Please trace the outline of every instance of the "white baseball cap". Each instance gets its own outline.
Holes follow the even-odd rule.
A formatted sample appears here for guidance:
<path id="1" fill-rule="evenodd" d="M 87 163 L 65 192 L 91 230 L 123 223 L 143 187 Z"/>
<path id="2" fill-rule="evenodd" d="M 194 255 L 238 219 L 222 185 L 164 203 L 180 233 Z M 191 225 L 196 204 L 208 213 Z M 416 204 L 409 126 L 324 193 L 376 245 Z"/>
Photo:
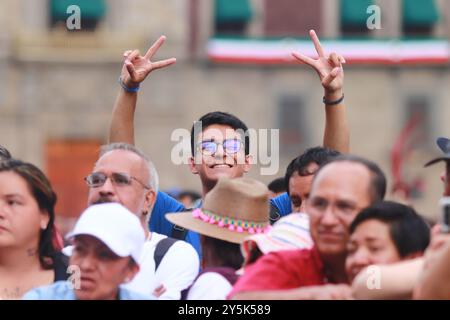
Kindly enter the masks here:
<path id="1" fill-rule="evenodd" d="M 105 203 L 90 206 L 82 213 L 75 226 L 74 230 L 66 236 L 67 240 L 79 235 L 90 235 L 100 240 L 112 251 L 117 255 L 121 257 L 131 256 L 136 263 L 139 263 L 142 248 L 145 242 L 145 235 L 143 227 L 137 217 L 130 211 L 120 204 L 116 203 Z"/>

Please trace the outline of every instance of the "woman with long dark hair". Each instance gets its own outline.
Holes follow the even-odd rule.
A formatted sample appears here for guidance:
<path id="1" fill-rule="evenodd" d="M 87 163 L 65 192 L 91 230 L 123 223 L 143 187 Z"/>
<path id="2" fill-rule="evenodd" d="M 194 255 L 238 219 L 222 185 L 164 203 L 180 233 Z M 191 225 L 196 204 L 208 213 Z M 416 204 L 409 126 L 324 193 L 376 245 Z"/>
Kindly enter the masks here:
<path id="1" fill-rule="evenodd" d="M 35 287 L 49 284 L 59 280 L 67 279 L 68 274 L 66 273 L 67 263 L 62 254 L 55 248 L 53 243 L 56 195 L 45 175 L 34 165 L 17 160 L 12 159 L 0 161 L 0 299 L 20 299 L 24 293 Z"/>

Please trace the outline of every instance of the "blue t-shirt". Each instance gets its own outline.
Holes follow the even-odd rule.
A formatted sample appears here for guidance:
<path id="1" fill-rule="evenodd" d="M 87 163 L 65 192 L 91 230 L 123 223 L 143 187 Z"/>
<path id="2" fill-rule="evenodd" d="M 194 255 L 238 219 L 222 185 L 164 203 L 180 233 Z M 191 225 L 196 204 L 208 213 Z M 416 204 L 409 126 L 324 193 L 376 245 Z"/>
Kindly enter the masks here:
<path id="1" fill-rule="evenodd" d="M 291 199 L 290 198 L 286 191 L 285 193 L 282 194 L 276 197 L 271 199 L 270 202 L 271 205 L 277 208 L 277 210 L 281 216 L 282 217 L 292 213 Z"/>
<path id="2" fill-rule="evenodd" d="M 172 235 L 174 225 L 165 218 L 165 214 L 170 213 L 181 212 L 186 211 L 186 208 L 179 202 L 167 194 L 159 190 L 157 196 L 151 215 L 149 223 L 149 227 L 150 231 L 151 231 L 171 237 Z M 199 255 L 201 260 L 201 252 L 200 237 L 198 233 L 193 231 L 188 231 L 184 240 L 192 245 Z"/>
<path id="3" fill-rule="evenodd" d="M 29 291 L 23 296 L 22 300 L 76 300 L 74 289 L 71 288 L 69 281 L 59 281 L 52 284 L 52 285 L 35 288 Z M 156 298 L 152 296 L 149 296 L 134 292 L 122 287 L 119 287 L 119 300 L 156 300 Z"/>
<path id="4" fill-rule="evenodd" d="M 186 211 L 185 207 L 179 202 L 162 191 L 158 191 L 157 198 L 152 211 L 149 226 L 150 230 L 157 233 L 166 235 L 170 237 L 172 234 L 174 225 L 165 218 L 165 213 L 170 213 Z M 281 217 L 292 213 L 291 201 L 287 193 L 284 193 L 270 200 L 272 206 L 276 207 Z M 198 233 L 193 231 L 188 231 L 185 240 L 193 246 L 199 255 L 201 260 L 201 254 L 200 237 Z M 203 203 L 199 202 L 199 208 Z"/>

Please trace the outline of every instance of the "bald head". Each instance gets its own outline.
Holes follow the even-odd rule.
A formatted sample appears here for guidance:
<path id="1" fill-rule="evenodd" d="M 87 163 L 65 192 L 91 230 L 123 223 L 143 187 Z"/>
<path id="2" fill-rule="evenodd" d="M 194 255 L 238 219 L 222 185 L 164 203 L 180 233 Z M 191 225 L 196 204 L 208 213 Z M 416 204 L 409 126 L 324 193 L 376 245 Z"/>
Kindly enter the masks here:
<path id="1" fill-rule="evenodd" d="M 152 161 L 139 149 L 133 145 L 126 143 L 117 142 L 119 143 L 112 143 L 102 146 L 100 152 L 100 158 L 107 153 L 111 151 L 120 150 L 127 151 L 132 153 L 140 157 L 144 163 L 149 177 L 148 181 L 148 185 L 156 192 L 158 191 L 159 183 L 159 178 L 155 167 Z"/>
<path id="2" fill-rule="evenodd" d="M 384 196 L 385 188 L 385 182 L 384 175 L 375 164 L 359 158 L 346 156 L 345 158 L 338 158 L 325 165 L 318 170 L 314 178 L 311 189 L 310 197 L 307 202 L 306 210 L 310 218 L 310 232 L 316 246 L 322 257 L 345 257 L 349 226 L 360 211 Z"/>
<path id="3" fill-rule="evenodd" d="M 369 170 L 361 164 L 343 161 L 328 164 L 321 170 L 317 173 L 314 179 L 311 190 L 311 196 L 318 194 L 325 196 L 351 200 L 355 205 L 355 207 L 361 208 L 361 209 L 371 204 L 373 198 L 371 194 L 370 181 L 371 183 L 371 175 Z"/>
<path id="4" fill-rule="evenodd" d="M 111 150 L 103 153 L 97 161 L 94 167 L 94 172 L 98 167 L 102 167 L 105 163 L 112 169 L 118 172 L 128 172 L 134 177 L 138 179 L 145 184 L 148 184 L 150 177 L 150 173 L 148 167 L 144 158 L 137 154 L 131 151 L 118 149 L 116 150 Z"/>
<path id="5" fill-rule="evenodd" d="M 330 168 L 334 170 L 334 173 L 339 175 L 339 178 L 350 183 L 353 179 L 348 175 L 352 170 L 356 171 L 364 169 L 369 176 L 367 191 L 369 194 L 371 203 L 383 200 L 386 192 L 386 186 L 387 184 L 385 175 L 378 165 L 371 161 L 361 157 L 350 155 L 342 155 L 337 157 L 321 167 L 316 174 L 314 180 L 316 180 L 320 172 L 323 171 L 328 172 Z M 348 164 L 341 166 L 334 166 L 339 163 Z"/>

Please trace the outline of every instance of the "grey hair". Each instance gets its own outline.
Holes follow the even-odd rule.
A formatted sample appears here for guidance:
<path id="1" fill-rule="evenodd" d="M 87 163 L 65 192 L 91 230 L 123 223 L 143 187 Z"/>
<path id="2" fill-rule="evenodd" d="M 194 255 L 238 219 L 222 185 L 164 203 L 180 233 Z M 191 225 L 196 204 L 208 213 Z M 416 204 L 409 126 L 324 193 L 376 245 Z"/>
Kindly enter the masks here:
<path id="1" fill-rule="evenodd" d="M 131 152 L 136 154 L 143 159 L 145 163 L 148 170 L 149 175 L 149 179 L 147 183 L 148 183 L 149 187 L 157 193 L 159 185 L 159 179 L 158 174 L 155 167 L 153 163 L 144 153 L 134 146 L 130 144 L 126 143 L 111 143 L 106 145 L 101 146 L 100 153 L 100 157 L 109 152 L 115 150 L 122 150 Z"/>

